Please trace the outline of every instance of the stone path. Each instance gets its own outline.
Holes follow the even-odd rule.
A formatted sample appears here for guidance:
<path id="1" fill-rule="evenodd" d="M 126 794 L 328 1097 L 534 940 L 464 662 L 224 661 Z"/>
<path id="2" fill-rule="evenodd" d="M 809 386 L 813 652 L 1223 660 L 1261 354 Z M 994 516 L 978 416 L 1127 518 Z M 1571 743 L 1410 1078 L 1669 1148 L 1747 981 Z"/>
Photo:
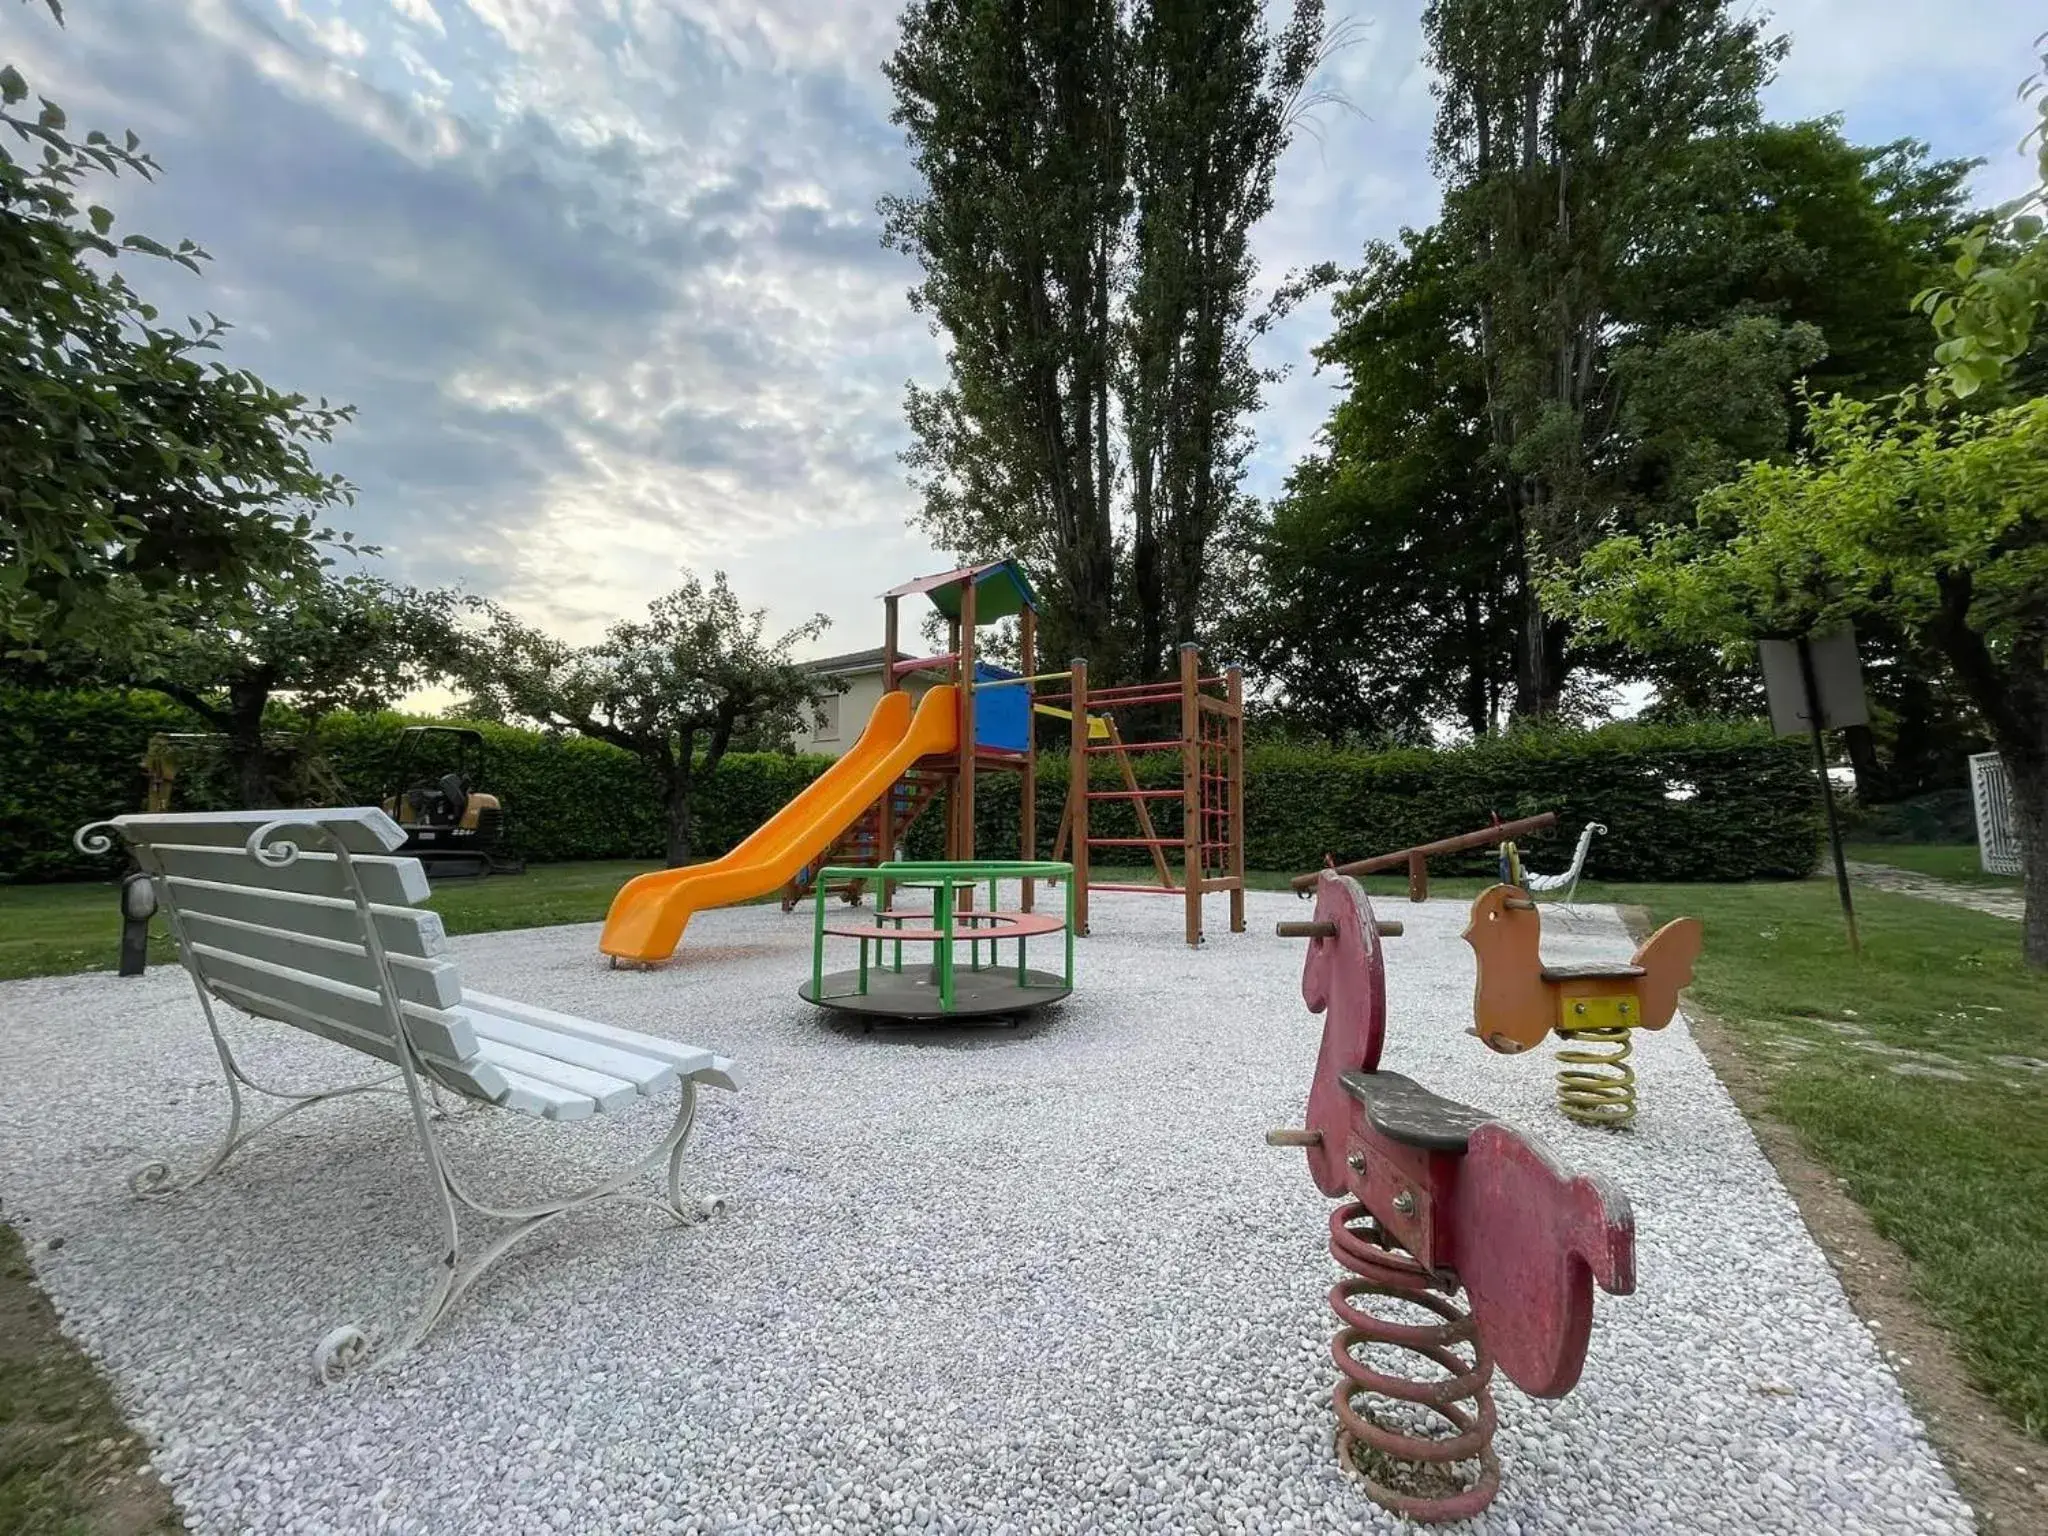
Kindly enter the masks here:
<path id="1" fill-rule="evenodd" d="M 1846 863 L 1851 877 L 1860 883 L 1896 893 L 1968 908 L 2016 921 L 2024 916 L 2024 899 L 2018 890 L 1975 886 L 1939 879 L 1888 865 L 1851 860 Z"/>

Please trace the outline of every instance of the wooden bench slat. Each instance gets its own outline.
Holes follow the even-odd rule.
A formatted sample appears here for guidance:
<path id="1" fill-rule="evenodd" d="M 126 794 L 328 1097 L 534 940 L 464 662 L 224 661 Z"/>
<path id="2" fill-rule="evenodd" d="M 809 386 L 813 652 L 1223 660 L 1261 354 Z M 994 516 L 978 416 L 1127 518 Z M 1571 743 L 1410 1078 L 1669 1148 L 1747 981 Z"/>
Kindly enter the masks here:
<path id="1" fill-rule="evenodd" d="M 465 1003 L 496 1015 L 663 1060 L 674 1066 L 680 1075 L 714 1083 L 735 1091 L 741 1080 L 736 1064 L 706 1049 L 557 1012 L 471 989 L 465 992 Z"/>
<path id="2" fill-rule="evenodd" d="M 537 1118 L 567 1122 L 622 1108 L 671 1088 L 683 1076 L 733 1089 L 739 1082 L 733 1063 L 707 1050 L 486 994 L 464 993 L 439 915 L 417 907 L 431 892 L 418 860 L 392 856 L 404 836 L 386 814 L 371 807 L 297 813 L 332 831 L 349 853 L 390 971 L 378 967 L 364 941 L 363 917 L 336 856 L 280 830 L 277 841 L 298 841 L 302 852 L 288 865 L 268 866 L 245 851 L 250 832 L 294 813 L 246 812 L 123 817 L 115 823 L 181 919 L 187 960 L 207 990 L 242 1011 L 289 1025 L 391 1064 L 399 1058 L 383 993 L 392 987 L 413 1046 L 433 1079 L 458 1093 Z"/>
<path id="3" fill-rule="evenodd" d="M 572 1094 L 581 1094 L 593 1100 L 596 1110 L 615 1113 L 643 1096 L 634 1083 L 611 1075 L 576 1066 L 553 1057 L 528 1051 L 499 1041 L 483 1040 L 479 1042 L 480 1059 L 520 1078 L 546 1083 Z"/>
<path id="4" fill-rule="evenodd" d="M 259 926 L 200 912 L 185 911 L 181 918 L 192 941 L 355 986 L 374 993 L 380 989 L 382 974 L 364 946 L 265 926 Z M 446 1010 L 460 1004 L 463 990 L 458 968 L 452 961 L 390 956 L 391 979 L 403 1001 Z"/>
<path id="5" fill-rule="evenodd" d="M 598 1113 L 598 1105 L 589 1095 L 575 1092 L 546 1081 L 495 1068 L 505 1081 L 504 1093 L 493 1101 L 502 1107 L 531 1117 L 567 1123 L 587 1119 Z"/>
<path id="6" fill-rule="evenodd" d="M 228 979 L 208 982 L 209 991 L 248 1014 L 293 1026 L 335 1043 L 361 1052 L 393 1065 L 398 1061 L 388 1036 L 369 1033 L 354 1025 L 326 1013 L 309 1010 Z"/>
<path id="7" fill-rule="evenodd" d="M 246 888 L 342 898 L 352 898 L 334 854 L 305 854 L 282 868 L 263 866 L 235 848 L 158 844 L 139 845 L 144 866 L 153 873 L 212 881 Z M 358 856 L 352 863 L 367 899 L 374 904 L 411 907 L 428 898 L 431 889 L 417 859 L 382 856 Z"/>
<path id="8" fill-rule="evenodd" d="M 672 1063 L 642 1052 L 635 1052 L 492 1014 L 470 1005 L 458 1009 L 485 1045 L 495 1042 L 631 1083 L 643 1096 L 659 1092 L 677 1081 L 678 1075 Z"/>
<path id="9" fill-rule="evenodd" d="M 230 986 L 274 1001 L 288 1009 L 329 1018 L 390 1048 L 390 1025 L 383 1000 L 374 991 L 221 949 L 195 940 L 189 947 L 202 979 L 209 985 Z M 415 1049 L 446 1067 L 458 1068 L 476 1057 L 477 1043 L 473 1029 L 458 1015 L 408 1002 L 402 1008 Z M 298 1022 L 288 1016 L 281 1022 Z"/>
<path id="10" fill-rule="evenodd" d="M 303 810 L 244 810 L 220 812 L 132 814 L 114 818 L 114 824 L 128 840 L 160 844 L 205 846 L 243 850 L 248 837 L 261 827 L 281 821 L 314 821 L 332 835 L 351 853 L 377 855 L 392 853 L 404 845 L 406 835 L 386 812 L 374 807 Z M 306 843 L 282 831 L 276 840 Z"/>
<path id="11" fill-rule="evenodd" d="M 370 1034 L 328 1013 L 311 1010 L 228 982 L 216 981 L 209 986 L 217 995 L 249 1014 L 283 1023 L 395 1066 L 398 1058 L 387 1036 Z M 430 1074 L 442 1085 L 466 1097 L 493 1104 L 503 1103 L 510 1089 L 499 1069 L 474 1060 L 464 1064 L 449 1063 L 422 1053 L 422 1058 Z M 525 1112 L 539 1114 L 537 1108 Z"/>
<path id="12" fill-rule="evenodd" d="M 272 928 L 295 930 L 324 938 L 355 942 L 361 937 L 360 917 L 352 899 L 305 895 L 180 877 L 159 877 L 159 900 L 174 903 L 181 911 L 206 913 Z M 372 918 L 388 954 L 426 960 L 443 954 L 447 948 L 445 927 L 439 914 L 427 909 L 404 906 L 372 906 Z"/>

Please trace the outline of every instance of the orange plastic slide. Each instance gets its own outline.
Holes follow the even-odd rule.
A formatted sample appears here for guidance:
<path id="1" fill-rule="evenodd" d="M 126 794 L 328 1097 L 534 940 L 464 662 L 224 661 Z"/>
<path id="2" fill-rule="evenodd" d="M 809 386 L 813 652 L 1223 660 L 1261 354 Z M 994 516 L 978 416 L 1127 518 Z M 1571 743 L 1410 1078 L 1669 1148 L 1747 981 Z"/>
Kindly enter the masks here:
<path id="1" fill-rule="evenodd" d="M 759 897 L 777 890 L 873 806 L 911 764 L 925 755 L 951 751 L 957 744 L 957 702 L 952 685 L 934 686 L 912 712 L 910 695 L 900 690 L 883 695 L 856 745 L 765 823 L 721 858 L 705 864 L 649 873 L 630 880 L 613 899 L 600 940 L 601 951 L 616 958 L 653 963 L 672 955 L 693 912 Z"/>

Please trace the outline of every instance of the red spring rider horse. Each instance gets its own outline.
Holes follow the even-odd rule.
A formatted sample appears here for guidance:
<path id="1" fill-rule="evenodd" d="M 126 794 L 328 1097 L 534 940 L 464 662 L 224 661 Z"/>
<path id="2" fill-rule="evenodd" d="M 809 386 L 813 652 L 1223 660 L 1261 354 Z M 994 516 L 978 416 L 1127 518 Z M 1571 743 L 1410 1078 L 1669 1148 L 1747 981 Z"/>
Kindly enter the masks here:
<path id="1" fill-rule="evenodd" d="M 1341 1326 L 1333 1341 L 1340 1459 L 1359 1472 L 1371 1497 L 1394 1512 L 1422 1520 L 1458 1520 L 1483 1510 L 1499 1490 L 1490 1377 L 1495 1366 L 1534 1397 L 1562 1397 L 1578 1382 L 1590 1334 L 1594 1281 L 1611 1294 L 1628 1294 L 1634 1286 L 1632 1217 L 1625 1197 L 1597 1176 L 1569 1176 L 1543 1148 L 1475 1108 L 1437 1096 L 1401 1074 L 1379 1070 L 1386 1011 L 1384 962 L 1378 938 L 1398 925 L 1378 925 L 1357 882 L 1326 870 L 1318 880 L 1315 922 L 1279 925 L 1281 934 L 1311 939 L 1301 981 L 1304 1003 L 1326 1019 L 1304 1130 L 1270 1132 L 1269 1144 L 1305 1146 L 1312 1178 L 1324 1194 L 1344 1200 L 1330 1219 L 1332 1257 L 1349 1273 L 1328 1294 Z M 1449 1463 L 1476 1461 L 1476 1477 L 1449 1494 L 1387 1486 L 1385 1458 L 1449 1469 Z M 1389 1344 L 1422 1355 L 1448 1374 L 1421 1379 L 1389 1375 L 1357 1357 L 1356 1347 Z M 1420 1325 L 1388 1321 L 1362 1304 L 1376 1295 L 1433 1313 L 1443 1321 Z M 1417 1410 L 1449 1425 L 1449 1434 L 1417 1434 Z M 1462 1287 L 1470 1312 L 1453 1299 Z"/>

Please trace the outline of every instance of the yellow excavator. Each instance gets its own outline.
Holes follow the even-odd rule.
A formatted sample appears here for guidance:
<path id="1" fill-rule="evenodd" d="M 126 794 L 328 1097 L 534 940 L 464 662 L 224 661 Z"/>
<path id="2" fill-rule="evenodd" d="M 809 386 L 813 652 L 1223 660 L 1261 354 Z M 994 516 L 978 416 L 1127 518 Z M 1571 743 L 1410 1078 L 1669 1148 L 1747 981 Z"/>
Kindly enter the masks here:
<path id="1" fill-rule="evenodd" d="M 417 857 L 431 880 L 525 873 L 523 861 L 506 854 L 507 826 L 504 808 L 497 796 L 484 790 L 486 755 L 483 733 L 467 726 L 429 725 L 407 727 L 400 733 L 392 785 L 381 804 L 408 836 L 401 852 Z"/>

